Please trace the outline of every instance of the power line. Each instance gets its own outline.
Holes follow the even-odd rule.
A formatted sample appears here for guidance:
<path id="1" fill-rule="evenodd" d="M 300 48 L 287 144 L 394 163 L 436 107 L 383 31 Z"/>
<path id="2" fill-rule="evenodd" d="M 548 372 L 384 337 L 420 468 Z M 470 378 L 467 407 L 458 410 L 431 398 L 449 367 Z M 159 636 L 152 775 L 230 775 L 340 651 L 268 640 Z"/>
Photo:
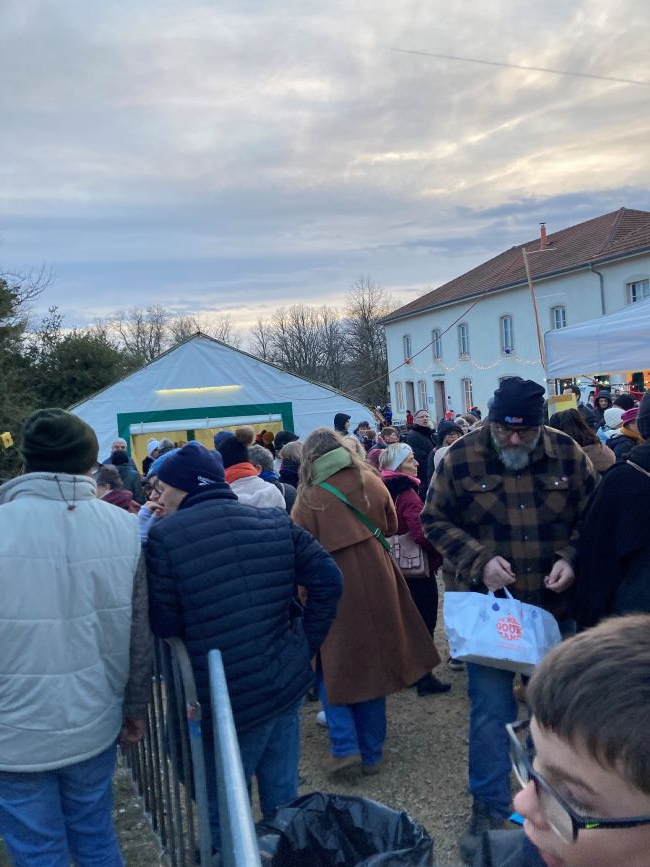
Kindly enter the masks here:
<path id="1" fill-rule="evenodd" d="M 439 53 L 424 51 L 395 48 L 391 48 L 392 51 L 414 55 L 425 56 L 460 62 L 471 63 L 528 71 L 535 71 L 554 75 L 578 77 L 641 86 L 650 86 L 650 81 L 644 81 L 594 74 L 569 70 L 560 70 L 543 67 L 532 66 L 473 58 L 462 57 Z"/>

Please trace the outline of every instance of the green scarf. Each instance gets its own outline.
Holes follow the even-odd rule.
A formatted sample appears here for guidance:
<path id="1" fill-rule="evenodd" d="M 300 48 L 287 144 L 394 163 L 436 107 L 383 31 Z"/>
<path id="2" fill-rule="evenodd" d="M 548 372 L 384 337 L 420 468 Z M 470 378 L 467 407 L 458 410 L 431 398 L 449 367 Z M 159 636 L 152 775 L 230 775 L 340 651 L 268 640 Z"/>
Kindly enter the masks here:
<path id="1" fill-rule="evenodd" d="M 352 465 L 352 456 L 349 450 L 344 447 L 338 447 L 322 456 L 314 461 L 314 465 L 315 475 L 312 483 L 313 487 L 318 485 L 340 470 L 344 468 Z"/>

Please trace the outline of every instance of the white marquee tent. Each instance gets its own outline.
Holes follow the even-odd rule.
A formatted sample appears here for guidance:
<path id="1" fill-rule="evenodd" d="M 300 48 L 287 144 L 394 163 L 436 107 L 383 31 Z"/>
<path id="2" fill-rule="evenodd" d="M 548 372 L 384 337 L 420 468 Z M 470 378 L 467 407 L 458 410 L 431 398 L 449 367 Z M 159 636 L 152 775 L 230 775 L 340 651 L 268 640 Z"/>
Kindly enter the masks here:
<path id="1" fill-rule="evenodd" d="M 316 427 L 333 425 L 334 414 L 344 412 L 351 416 L 351 427 L 365 419 L 372 421 L 372 410 L 337 391 L 283 371 L 274 366 L 199 333 L 134 373 L 70 408 L 95 429 L 100 445 L 100 460 L 109 454 L 112 442 L 118 435 L 126 438 L 138 464 L 146 454 L 146 444 L 149 439 L 167 436 L 176 441 L 196 439 L 213 448 L 213 435 L 217 430 L 250 423 L 257 431 L 290 429 L 303 438 Z"/>
<path id="2" fill-rule="evenodd" d="M 581 374 L 594 375 L 626 371 L 641 371 L 650 369 L 650 299 L 623 307 L 617 312 L 565 328 L 547 332 L 544 336 L 547 359 L 547 379 L 573 377 Z"/>

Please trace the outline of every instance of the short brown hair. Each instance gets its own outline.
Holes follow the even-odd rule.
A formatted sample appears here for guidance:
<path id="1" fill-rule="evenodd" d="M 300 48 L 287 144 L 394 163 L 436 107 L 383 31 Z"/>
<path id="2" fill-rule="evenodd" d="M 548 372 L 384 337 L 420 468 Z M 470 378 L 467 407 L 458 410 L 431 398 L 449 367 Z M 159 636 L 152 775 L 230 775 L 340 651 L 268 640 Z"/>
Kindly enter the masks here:
<path id="1" fill-rule="evenodd" d="M 588 753 L 603 767 L 621 772 L 627 781 L 646 794 L 650 794 L 650 742 L 648 738 L 650 719 L 650 615 L 631 615 L 608 619 L 597 626 L 563 642 L 547 655 L 536 669 L 527 689 L 527 701 L 538 724 L 566 742 L 584 744 Z"/>
<path id="2" fill-rule="evenodd" d="M 385 438 L 386 436 L 395 435 L 400 436 L 398 431 L 395 427 L 390 426 L 384 427 L 381 431 L 382 438 Z"/>
<path id="3" fill-rule="evenodd" d="M 111 488 L 111 490 L 119 490 L 124 486 L 118 470 L 114 465 L 107 464 L 101 466 L 96 475 L 96 486 L 107 486 Z"/>

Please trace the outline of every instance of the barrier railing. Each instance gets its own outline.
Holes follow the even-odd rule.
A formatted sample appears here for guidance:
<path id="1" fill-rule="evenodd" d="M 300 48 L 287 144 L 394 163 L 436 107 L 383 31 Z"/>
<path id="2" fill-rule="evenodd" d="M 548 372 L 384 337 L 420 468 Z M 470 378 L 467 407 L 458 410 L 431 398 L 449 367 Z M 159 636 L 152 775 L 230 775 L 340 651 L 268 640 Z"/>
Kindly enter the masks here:
<path id="1" fill-rule="evenodd" d="M 223 846 L 222 859 L 224 867 L 254 867 L 261 864 L 237 738 L 220 650 L 211 650 L 208 655 L 212 717 L 220 825 Z"/>
<path id="2" fill-rule="evenodd" d="M 172 867 L 209 866 L 213 859 L 206 782 L 206 772 L 201 729 L 201 710 L 190 660 L 183 642 L 174 638 L 155 642 L 152 700 L 148 709 L 145 737 L 137 746 L 125 752 L 125 761 L 152 827 L 160 841 L 162 850 Z M 228 867 L 248 867 L 260 864 L 249 802 L 220 653 L 217 662 L 211 662 L 211 688 L 215 689 L 217 712 L 214 733 L 217 778 L 219 782 L 219 808 L 223 837 L 222 863 Z M 222 803 L 221 788 L 225 779 L 227 791 Z M 215 666 L 214 688 L 212 671 Z"/>

